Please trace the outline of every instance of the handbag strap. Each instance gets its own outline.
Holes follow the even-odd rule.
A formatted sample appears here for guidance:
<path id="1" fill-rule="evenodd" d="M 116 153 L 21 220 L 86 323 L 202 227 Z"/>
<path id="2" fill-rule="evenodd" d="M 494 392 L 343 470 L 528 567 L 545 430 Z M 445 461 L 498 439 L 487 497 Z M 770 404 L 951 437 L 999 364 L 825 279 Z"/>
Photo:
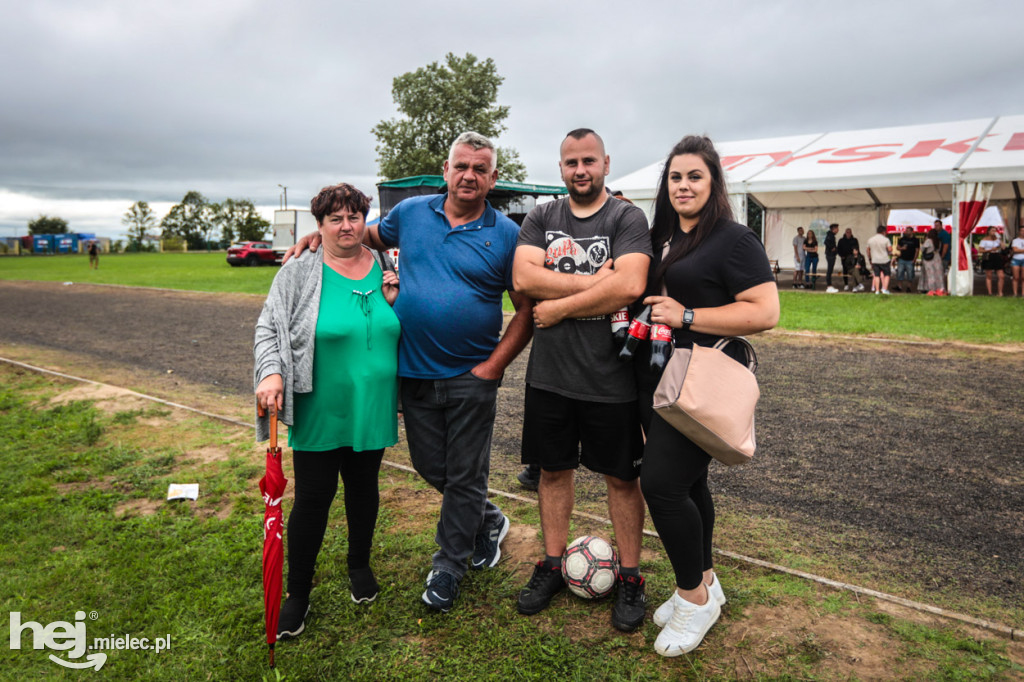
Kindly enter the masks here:
<path id="1" fill-rule="evenodd" d="M 751 373 L 757 374 L 758 362 L 755 350 L 748 340 L 744 337 L 738 336 L 730 336 L 721 338 L 714 344 L 713 348 L 722 350 L 731 343 L 735 342 L 740 344 L 744 348 L 746 359 L 746 364 Z"/>

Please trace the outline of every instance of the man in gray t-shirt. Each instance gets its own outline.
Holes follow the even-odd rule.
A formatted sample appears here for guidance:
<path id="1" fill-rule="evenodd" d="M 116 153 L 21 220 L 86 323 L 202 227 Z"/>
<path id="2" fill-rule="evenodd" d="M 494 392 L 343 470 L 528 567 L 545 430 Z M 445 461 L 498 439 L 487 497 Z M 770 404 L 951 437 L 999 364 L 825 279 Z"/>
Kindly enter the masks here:
<path id="1" fill-rule="evenodd" d="M 611 163 L 600 137 L 589 128 L 570 131 L 560 147 L 560 169 L 570 197 L 536 207 L 527 217 L 520 232 L 513 269 L 514 289 L 537 301 L 534 310 L 535 333 L 528 367 L 522 446 L 523 464 L 541 464 L 539 493 L 545 555 L 516 603 L 520 613 L 531 615 L 540 612 L 565 585 L 560 572 L 574 497 L 574 474 L 580 463 L 605 477 L 621 567 L 612 624 L 622 631 L 633 631 L 642 623 L 645 609 L 644 582 L 638 570 L 644 508 L 638 477 L 642 448 L 636 390 L 631 366 L 618 362 L 608 315 L 633 302 L 644 292 L 652 250 L 646 218 L 636 206 L 610 198 L 603 184 Z"/>

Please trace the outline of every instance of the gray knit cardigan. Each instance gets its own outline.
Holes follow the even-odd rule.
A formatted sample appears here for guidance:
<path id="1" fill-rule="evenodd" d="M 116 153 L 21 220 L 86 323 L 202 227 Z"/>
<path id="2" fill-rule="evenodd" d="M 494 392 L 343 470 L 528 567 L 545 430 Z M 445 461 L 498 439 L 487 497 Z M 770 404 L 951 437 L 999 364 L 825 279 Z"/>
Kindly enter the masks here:
<path id="1" fill-rule="evenodd" d="M 323 273 L 323 248 L 314 252 L 306 251 L 286 263 L 275 277 L 256 326 L 254 346 L 254 391 L 262 380 L 271 374 L 281 374 L 284 386 L 284 405 L 278 419 L 288 425 L 294 424 L 293 399 L 294 393 L 311 393 L 315 329 L 317 325 Z M 269 439 L 269 417 L 256 417 L 256 440 L 260 442 Z"/>
<path id="2" fill-rule="evenodd" d="M 275 277 L 256 326 L 254 346 L 254 391 L 265 377 L 276 373 L 282 375 L 284 387 L 284 405 L 278 419 L 288 425 L 294 425 L 293 399 L 294 393 L 311 393 L 315 329 L 317 325 L 323 273 L 323 247 L 314 252 L 305 251 L 299 256 L 288 261 Z M 261 442 L 269 439 L 269 418 L 256 416 L 256 441 Z M 370 250 L 382 271 L 395 270 L 394 263 L 388 255 L 363 246 Z"/>

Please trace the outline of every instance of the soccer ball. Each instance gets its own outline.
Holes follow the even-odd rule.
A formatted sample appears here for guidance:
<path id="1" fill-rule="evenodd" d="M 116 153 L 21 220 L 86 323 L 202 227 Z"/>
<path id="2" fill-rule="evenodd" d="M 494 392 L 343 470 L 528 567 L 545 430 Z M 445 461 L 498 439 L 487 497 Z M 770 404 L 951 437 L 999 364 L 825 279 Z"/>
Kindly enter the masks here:
<path id="1" fill-rule="evenodd" d="M 569 544 L 563 556 L 561 571 L 566 584 L 574 594 L 587 599 L 597 599 L 608 595 L 614 587 L 617 579 L 619 565 L 617 556 L 610 543 L 601 538 L 593 536 L 581 536 Z"/>

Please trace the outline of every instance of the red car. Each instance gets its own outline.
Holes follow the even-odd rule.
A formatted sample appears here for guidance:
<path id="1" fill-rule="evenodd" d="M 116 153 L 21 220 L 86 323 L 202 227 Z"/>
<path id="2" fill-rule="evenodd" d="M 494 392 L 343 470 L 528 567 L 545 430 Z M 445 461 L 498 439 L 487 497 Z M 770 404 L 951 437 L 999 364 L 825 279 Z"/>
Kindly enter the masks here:
<path id="1" fill-rule="evenodd" d="M 233 244 L 227 249 L 227 262 L 232 266 L 239 266 L 244 264 L 250 266 L 257 266 L 263 264 L 275 264 L 278 258 L 270 242 L 260 241 L 250 241 Z"/>

